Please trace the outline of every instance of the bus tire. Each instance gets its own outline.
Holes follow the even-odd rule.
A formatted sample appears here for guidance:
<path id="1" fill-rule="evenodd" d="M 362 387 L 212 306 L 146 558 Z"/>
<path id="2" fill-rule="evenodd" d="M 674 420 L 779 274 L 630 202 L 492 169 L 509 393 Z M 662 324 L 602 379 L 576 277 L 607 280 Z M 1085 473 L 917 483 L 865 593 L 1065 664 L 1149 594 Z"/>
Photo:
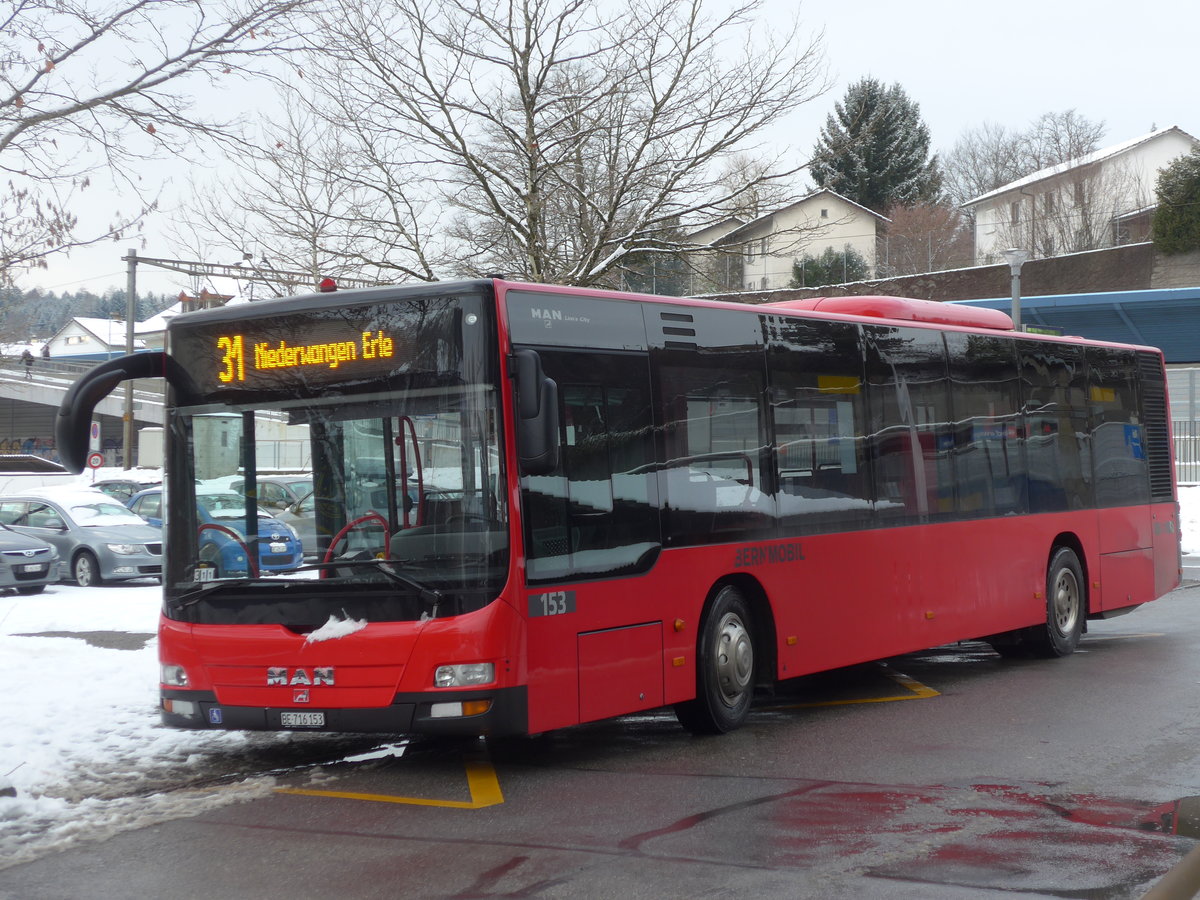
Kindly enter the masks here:
<path id="1" fill-rule="evenodd" d="M 731 585 L 725 585 L 716 593 L 703 617 L 697 647 L 696 681 L 696 698 L 676 705 L 674 709 L 680 724 L 694 734 L 722 734 L 740 727 L 747 717 L 753 697 L 755 680 L 755 654 L 753 622 L 748 604 L 738 589 Z"/>
<path id="2" fill-rule="evenodd" d="M 1058 547 L 1051 556 L 1047 572 L 1046 589 L 1047 617 L 1044 627 L 1032 629 L 1031 649 L 1034 656 L 1045 658 L 1062 657 L 1072 654 L 1079 644 L 1084 628 L 1086 613 L 1085 583 L 1080 563 L 1074 551 L 1067 547 Z"/>
<path id="3" fill-rule="evenodd" d="M 1052 658 L 1070 655 L 1077 647 L 1084 629 L 1086 614 L 1085 582 L 1077 555 L 1070 548 L 1059 546 L 1051 555 L 1046 578 L 1046 620 L 1044 624 L 991 636 L 987 640 L 1000 655 L 1007 658 L 1027 657 Z"/>

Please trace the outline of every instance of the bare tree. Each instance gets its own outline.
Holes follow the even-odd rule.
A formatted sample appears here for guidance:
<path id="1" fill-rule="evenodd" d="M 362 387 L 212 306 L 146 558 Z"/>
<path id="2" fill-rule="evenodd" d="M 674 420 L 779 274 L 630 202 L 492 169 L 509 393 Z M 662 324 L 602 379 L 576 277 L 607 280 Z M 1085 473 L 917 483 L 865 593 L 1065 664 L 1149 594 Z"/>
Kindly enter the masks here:
<path id="1" fill-rule="evenodd" d="M 398 154 L 379 162 L 407 175 L 402 195 L 434 186 L 452 214 L 446 268 L 462 274 L 503 271 L 535 280 L 582 284 L 612 283 L 626 258 L 685 253 L 698 248 L 681 235 L 725 217 L 738 198 L 792 178 L 799 167 L 763 169 L 733 188 L 718 181 L 722 164 L 737 153 L 751 150 L 755 135 L 825 89 L 823 60 L 817 41 L 801 41 L 796 26 L 764 36 L 751 33 L 760 0 L 750 0 L 710 19 L 701 0 L 634 0 L 617 6 L 598 0 L 347 0 L 321 25 L 329 52 L 311 61 L 308 83 L 341 123 L 353 123 L 363 144 Z M 381 178 L 379 168 L 362 177 Z"/>
<path id="2" fill-rule="evenodd" d="M 985 123 L 978 128 L 966 130 L 943 160 L 944 185 L 949 198 L 956 204 L 961 204 L 998 188 L 1026 174 L 1022 151 L 1022 136 L 1018 133 L 1010 132 L 1000 125 Z"/>
<path id="3" fill-rule="evenodd" d="M 724 210 L 731 216 L 748 221 L 798 199 L 796 192 L 786 183 L 767 177 L 782 166 L 779 159 L 745 153 L 741 153 L 727 158 L 723 163 L 718 176 L 718 182 L 729 197 Z"/>
<path id="4" fill-rule="evenodd" d="M 93 0 L 15 0 L 0 13 L 0 170 L 9 180 L 0 197 L 0 278 L 11 280 L 16 270 L 45 265 L 46 256 L 113 236 L 153 207 L 153 191 L 144 187 L 137 168 L 147 159 L 183 152 L 199 135 L 228 138 L 230 122 L 199 114 L 188 91 L 248 72 L 251 61 L 289 46 L 283 23 L 310 0 L 126 0 L 114 4 Z M 120 178 L 136 201 L 111 225 L 81 234 L 77 216 L 79 197 L 99 169 Z"/>
<path id="5" fill-rule="evenodd" d="M 436 212 L 417 200 L 419 185 L 401 181 L 407 171 L 391 165 L 394 153 L 373 143 L 374 135 L 360 131 L 353 123 L 329 123 L 293 90 L 281 121 L 264 126 L 262 148 L 240 153 L 231 177 L 224 168 L 215 183 L 197 184 L 190 207 L 203 210 L 205 215 L 187 220 L 174 230 L 174 245 L 202 258 L 229 257 L 243 262 L 250 282 L 261 275 L 271 278 L 261 283 L 278 296 L 309 289 L 324 277 L 373 279 L 382 283 L 394 280 L 433 280 L 432 241 L 425 229 L 435 230 Z M 278 275 L 280 271 L 308 273 L 301 282 Z"/>
<path id="6" fill-rule="evenodd" d="M 895 206 L 888 211 L 889 221 L 878 252 L 879 268 L 891 276 L 907 275 L 940 271 L 973 265 L 973 249 L 970 229 L 965 216 L 955 207 L 945 204 L 919 204 L 912 206 Z"/>
<path id="7" fill-rule="evenodd" d="M 1045 113 L 1038 117 L 1024 133 L 1022 145 L 1024 160 L 1023 166 L 1030 172 L 1039 170 L 1081 158 L 1097 150 L 1106 130 L 1104 121 L 1091 121 L 1072 109 L 1057 113 Z"/>
<path id="8" fill-rule="evenodd" d="M 1104 121 L 1094 122 L 1072 110 L 1057 113 L 1043 113 L 1024 130 L 1010 131 L 999 125 L 987 123 L 965 132 L 943 162 L 946 190 L 952 201 L 960 205 L 1036 171 L 1083 157 L 1097 149 L 1105 131 Z"/>

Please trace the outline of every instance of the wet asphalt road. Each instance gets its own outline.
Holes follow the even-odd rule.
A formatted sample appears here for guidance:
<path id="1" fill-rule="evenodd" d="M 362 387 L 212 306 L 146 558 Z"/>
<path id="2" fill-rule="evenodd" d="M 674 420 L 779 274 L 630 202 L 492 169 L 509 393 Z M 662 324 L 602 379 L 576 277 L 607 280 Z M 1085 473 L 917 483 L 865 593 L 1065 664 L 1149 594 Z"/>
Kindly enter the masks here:
<path id="1" fill-rule="evenodd" d="M 226 772 L 181 773 L 178 789 L 196 796 L 196 812 L 0 871 L 0 898 L 246 898 L 643 898 L 741 897 L 959 899 L 1006 897 L 1135 898 L 1195 845 L 1194 838 L 1174 834 L 1179 800 L 1190 810 L 1200 785 L 1200 584 L 1191 584 L 1131 615 L 1092 625 L 1078 653 L 1064 661 L 1002 660 L 981 644 L 965 644 L 789 682 L 772 697 L 761 698 L 745 729 L 719 738 L 689 737 L 666 711 L 569 729 L 544 737 L 503 743 L 412 741 L 377 749 L 375 740 L 312 736 L 287 759 L 228 759 Z M 273 771 L 274 789 L 251 800 L 201 812 L 206 797 L 232 790 L 251 773 Z"/>

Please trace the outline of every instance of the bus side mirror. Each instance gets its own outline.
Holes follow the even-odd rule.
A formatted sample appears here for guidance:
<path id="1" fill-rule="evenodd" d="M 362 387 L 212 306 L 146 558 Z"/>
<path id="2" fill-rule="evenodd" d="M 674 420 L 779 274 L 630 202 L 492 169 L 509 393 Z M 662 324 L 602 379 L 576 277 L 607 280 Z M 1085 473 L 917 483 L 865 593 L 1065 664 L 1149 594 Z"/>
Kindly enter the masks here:
<path id="1" fill-rule="evenodd" d="M 517 440 L 518 459 L 522 475 L 543 475 L 551 473 L 557 468 L 559 460 L 559 435 L 558 392 L 556 383 L 544 375 L 539 355 L 534 350 L 520 349 L 513 352 L 510 369 L 515 375 L 516 384 Z"/>
<path id="2" fill-rule="evenodd" d="M 194 390 L 191 379 L 174 360 L 161 351 L 132 354 L 102 363 L 81 376 L 68 389 L 60 405 L 55 422 L 56 446 L 63 465 L 69 471 L 77 474 L 83 471 L 89 450 L 91 423 L 96 405 L 123 381 L 143 378 L 162 377 L 186 398 Z"/>

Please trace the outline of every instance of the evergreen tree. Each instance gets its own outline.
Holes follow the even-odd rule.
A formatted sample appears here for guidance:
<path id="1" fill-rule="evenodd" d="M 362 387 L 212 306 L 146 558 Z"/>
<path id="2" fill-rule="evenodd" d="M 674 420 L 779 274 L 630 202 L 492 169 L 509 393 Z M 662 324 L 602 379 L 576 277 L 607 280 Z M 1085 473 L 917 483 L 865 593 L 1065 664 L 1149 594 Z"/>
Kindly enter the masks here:
<path id="1" fill-rule="evenodd" d="M 1200 148 L 1194 148 L 1189 154 L 1180 157 L 1161 170 L 1156 187 L 1158 207 L 1154 215 L 1152 237 L 1156 248 L 1164 254 L 1175 254 L 1200 250 Z"/>
<path id="2" fill-rule="evenodd" d="M 910 99 L 899 84 L 886 87 L 877 79 L 866 77 L 850 86 L 841 102 L 835 103 L 835 113 L 829 115 L 815 147 L 810 172 L 817 185 L 834 191 L 880 214 L 890 206 L 937 201 L 941 192 L 941 174 L 937 156 L 930 156 L 930 132 L 920 117 L 919 105 Z"/>
<path id="3" fill-rule="evenodd" d="M 806 255 L 799 260 L 793 262 L 793 275 L 789 287 L 795 288 L 816 287 L 860 281 L 868 277 L 869 267 L 863 256 L 853 249 L 850 245 L 846 245 L 841 251 L 829 246 L 820 256 Z"/>

